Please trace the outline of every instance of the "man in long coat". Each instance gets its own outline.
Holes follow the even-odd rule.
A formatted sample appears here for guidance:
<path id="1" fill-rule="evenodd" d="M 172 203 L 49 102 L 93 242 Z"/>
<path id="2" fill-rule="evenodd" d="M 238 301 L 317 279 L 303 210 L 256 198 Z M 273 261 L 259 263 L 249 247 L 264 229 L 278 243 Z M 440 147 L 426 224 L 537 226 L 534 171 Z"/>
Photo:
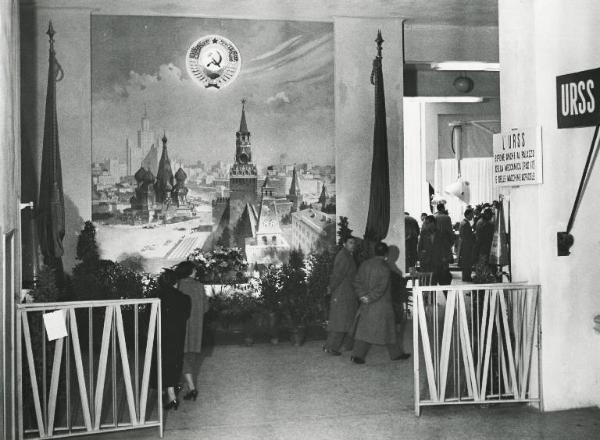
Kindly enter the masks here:
<path id="1" fill-rule="evenodd" d="M 447 245 L 447 242 L 436 227 L 436 218 L 431 215 L 426 217 L 423 230 L 419 239 L 418 250 L 421 270 L 425 272 L 432 272 L 432 285 L 446 285 L 450 284 L 452 278 L 449 269 L 449 262 L 451 259 L 451 252 Z"/>
<path id="2" fill-rule="evenodd" d="M 467 208 L 464 213 L 464 218 L 461 222 L 459 229 L 459 239 L 458 264 L 462 271 L 462 281 L 472 281 L 472 268 L 474 261 L 474 256 L 475 236 L 470 222 L 473 220 L 473 211 L 471 208 Z"/>
<path id="3" fill-rule="evenodd" d="M 342 247 L 335 257 L 333 269 L 328 287 L 331 296 L 328 325 L 328 339 L 323 347 L 323 351 L 336 356 L 341 354 L 340 350 L 345 341 L 345 347 L 351 347 L 352 343 L 352 337 L 350 334 L 358 306 L 358 302 L 354 290 L 353 284 L 357 269 L 353 254 L 356 245 L 356 241 L 354 237 L 347 237 L 343 243 Z"/>
<path id="4" fill-rule="evenodd" d="M 386 261 L 389 247 L 384 243 L 380 242 L 375 245 L 374 251 L 375 256 L 363 263 L 359 269 L 354 284 L 356 293 L 361 303 L 357 316 L 354 348 L 352 354 L 351 359 L 354 363 L 361 364 L 365 362 L 365 358 L 372 344 L 387 345 L 391 360 L 406 359 L 409 354 L 399 354 L 396 344 L 396 337 L 395 320 L 391 292 L 391 279 L 390 268 Z"/>

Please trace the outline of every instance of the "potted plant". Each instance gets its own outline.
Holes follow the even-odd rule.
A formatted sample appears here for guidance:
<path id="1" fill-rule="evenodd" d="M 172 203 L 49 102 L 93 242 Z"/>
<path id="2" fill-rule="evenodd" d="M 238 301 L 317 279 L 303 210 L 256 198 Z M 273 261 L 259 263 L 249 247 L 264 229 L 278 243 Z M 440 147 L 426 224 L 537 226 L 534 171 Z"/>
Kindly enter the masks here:
<path id="1" fill-rule="evenodd" d="M 252 326 L 252 322 L 254 317 L 258 310 L 258 301 L 249 290 L 234 289 L 233 291 L 227 292 L 222 290 L 214 293 L 209 300 L 211 305 L 212 319 L 217 320 L 222 328 L 233 333 L 244 335 L 244 343 L 247 345 L 253 345 Z"/>
<path id="2" fill-rule="evenodd" d="M 313 306 L 312 311 L 312 324 L 317 324 L 319 327 L 320 337 L 326 337 L 325 331 L 327 319 L 330 296 L 327 292 L 328 283 L 335 256 L 335 254 L 327 250 L 322 251 L 324 252 L 312 254 L 306 259 L 307 275 L 307 295 L 310 302 Z"/>
<path id="3" fill-rule="evenodd" d="M 279 335 L 278 326 L 281 316 L 283 307 L 282 284 L 282 272 L 280 267 L 274 266 L 270 266 L 264 271 L 259 280 L 258 287 L 260 294 L 260 303 L 267 317 L 267 324 L 271 343 L 276 344 L 279 342 Z"/>
<path id="4" fill-rule="evenodd" d="M 304 342 L 306 335 L 306 325 L 313 320 L 315 304 L 311 304 L 309 293 L 307 288 L 306 269 L 304 262 L 304 257 L 301 250 L 291 250 L 288 264 L 283 265 L 281 277 L 282 281 L 282 299 L 283 313 L 287 320 L 291 329 L 292 337 L 291 335 L 292 343 L 297 346 Z"/>

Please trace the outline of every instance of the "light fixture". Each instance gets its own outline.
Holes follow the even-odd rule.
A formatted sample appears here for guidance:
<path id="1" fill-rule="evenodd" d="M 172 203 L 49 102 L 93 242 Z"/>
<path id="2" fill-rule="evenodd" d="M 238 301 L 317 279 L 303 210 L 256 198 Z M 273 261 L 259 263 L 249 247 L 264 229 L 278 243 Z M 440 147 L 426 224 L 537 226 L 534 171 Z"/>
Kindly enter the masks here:
<path id="1" fill-rule="evenodd" d="M 473 88 L 474 87 L 474 83 L 472 79 L 464 75 L 461 75 L 456 78 L 453 83 L 454 88 L 458 91 L 462 93 L 466 93 L 470 92 Z"/>
<path id="2" fill-rule="evenodd" d="M 466 204 L 470 204 L 470 191 L 469 182 L 464 180 L 459 174 L 457 181 L 447 186 L 444 190 L 445 193 L 456 197 Z"/>
<path id="3" fill-rule="evenodd" d="M 491 62 L 469 61 L 445 61 L 441 62 L 432 62 L 430 65 L 433 70 L 460 71 L 499 71 L 500 67 L 499 63 Z"/>
<path id="4" fill-rule="evenodd" d="M 474 103 L 483 102 L 487 100 L 487 98 L 479 96 L 405 96 L 402 100 L 409 102 L 439 103 L 443 102 L 460 103 Z"/>

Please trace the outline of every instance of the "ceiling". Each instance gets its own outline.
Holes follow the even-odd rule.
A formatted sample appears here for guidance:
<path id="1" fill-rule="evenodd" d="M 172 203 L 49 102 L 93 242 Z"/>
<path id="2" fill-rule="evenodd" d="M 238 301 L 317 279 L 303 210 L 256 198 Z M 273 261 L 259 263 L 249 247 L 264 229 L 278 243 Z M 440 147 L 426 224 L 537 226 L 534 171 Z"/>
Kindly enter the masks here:
<path id="1" fill-rule="evenodd" d="M 148 15 L 191 16 L 262 19 L 331 21 L 336 16 L 377 17 L 398 17 L 405 18 L 409 24 L 435 24 L 459 26 L 497 26 L 498 18 L 498 0 L 201 0 L 61 0 L 20 0 L 23 6 L 32 5 L 37 7 L 80 8 L 89 9 L 95 14 Z"/>

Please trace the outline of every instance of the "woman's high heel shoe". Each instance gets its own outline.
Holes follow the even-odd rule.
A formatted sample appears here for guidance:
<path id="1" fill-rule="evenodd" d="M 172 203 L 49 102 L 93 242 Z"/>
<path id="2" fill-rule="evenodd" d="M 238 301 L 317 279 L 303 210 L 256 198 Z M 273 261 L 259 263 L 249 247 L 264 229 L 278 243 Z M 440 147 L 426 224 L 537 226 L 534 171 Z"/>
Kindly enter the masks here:
<path id="1" fill-rule="evenodd" d="M 186 400 L 191 400 L 196 401 L 198 393 L 196 389 L 192 389 L 194 390 L 191 390 L 187 393 L 184 395 L 183 399 Z"/>
<path id="2" fill-rule="evenodd" d="M 176 399 L 171 401 L 162 408 L 167 411 L 172 409 L 177 410 L 179 405 L 179 401 Z"/>

